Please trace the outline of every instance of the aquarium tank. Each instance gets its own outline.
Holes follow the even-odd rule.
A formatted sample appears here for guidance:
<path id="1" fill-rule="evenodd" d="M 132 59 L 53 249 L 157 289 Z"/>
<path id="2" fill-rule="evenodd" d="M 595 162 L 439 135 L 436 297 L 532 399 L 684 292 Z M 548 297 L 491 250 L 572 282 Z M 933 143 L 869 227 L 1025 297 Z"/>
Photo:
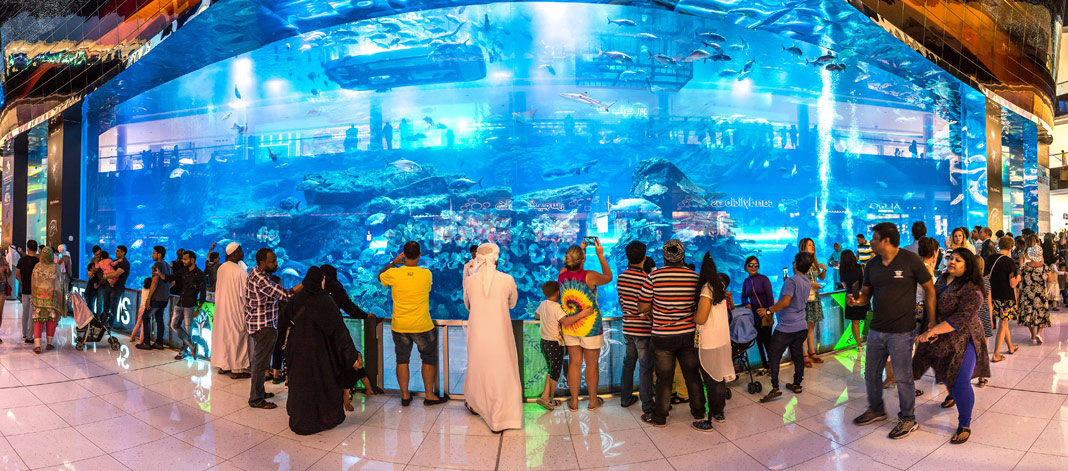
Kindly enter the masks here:
<path id="1" fill-rule="evenodd" d="M 499 269 L 515 277 L 521 299 L 511 316 L 528 320 L 542 297 L 539 285 L 558 276 L 567 247 L 597 236 L 616 274 L 625 267 L 624 245 L 640 239 L 659 265 L 664 241 L 681 239 L 693 264 L 710 252 L 739 296 L 745 257 L 755 254 L 777 287 L 804 237 L 815 239 L 817 260 L 826 264 L 835 243 L 855 250 L 855 237 L 880 221 L 897 223 L 907 244 L 912 221 L 925 220 L 931 236 L 944 237 L 955 227 L 986 222 L 985 97 L 928 61 L 841 0 L 799 2 L 686 2 L 675 9 L 582 2 L 507 2 L 386 12 L 306 31 L 167 80 L 121 102 L 98 94 L 87 101 L 108 105 L 85 111 L 92 136 L 85 152 L 84 248 L 127 244 L 135 280 L 149 275 L 153 245 L 194 250 L 202 261 L 210 247 L 240 241 L 251 265 L 258 247 L 276 251 L 284 286 L 299 284 L 308 266 L 332 263 L 352 298 L 364 309 L 388 318 L 392 300 L 375 276 L 411 240 L 422 245 L 420 264 L 434 272 L 430 311 L 434 319 L 467 319 L 461 296 L 461 275 L 471 245 L 490 241 L 502 247 Z M 1027 171 L 1012 177 L 1021 204 L 1005 208 L 1005 216 L 1022 220 Z M 613 285 L 599 288 L 604 316 L 620 315 Z M 591 247 L 586 267 L 600 269 Z"/>

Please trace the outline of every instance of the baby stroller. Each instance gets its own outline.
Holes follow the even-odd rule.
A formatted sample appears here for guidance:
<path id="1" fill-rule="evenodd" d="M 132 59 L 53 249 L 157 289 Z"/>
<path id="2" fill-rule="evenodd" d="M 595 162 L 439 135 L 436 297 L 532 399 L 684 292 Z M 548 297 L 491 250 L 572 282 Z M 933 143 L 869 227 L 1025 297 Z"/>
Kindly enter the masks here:
<path id="1" fill-rule="evenodd" d="M 732 311 L 732 317 L 730 321 L 730 332 L 732 351 L 732 358 L 737 368 L 740 363 L 741 369 L 749 373 L 750 380 L 746 390 L 751 394 L 756 394 L 762 392 L 762 387 L 760 381 L 755 381 L 750 366 L 748 352 L 755 342 L 757 333 L 752 312 L 748 309 L 740 308 Z M 730 389 L 726 398 L 730 398 Z"/>
<path id="2" fill-rule="evenodd" d="M 75 348 L 79 351 L 84 351 L 86 342 L 91 342 L 95 343 L 101 341 L 105 332 L 109 335 L 108 343 L 112 351 L 119 350 L 120 344 L 117 338 L 115 338 L 109 327 L 95 316 L 89 308 L 83 298 L 77 293 L 70 293 L 73 314 L 76 324 L 76 329 Z"/>

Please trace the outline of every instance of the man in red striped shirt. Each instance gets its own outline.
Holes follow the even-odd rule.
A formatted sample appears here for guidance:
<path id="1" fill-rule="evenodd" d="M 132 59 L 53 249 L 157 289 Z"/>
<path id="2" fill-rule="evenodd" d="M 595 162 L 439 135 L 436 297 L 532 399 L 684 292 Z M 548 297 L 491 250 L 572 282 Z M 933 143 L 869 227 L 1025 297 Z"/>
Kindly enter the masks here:
<path id="1" fill-rule="evenodd" d="M 663 248 L 665 266 L 652 272 L 643 285 L 639 295 L 638 309 L 652 321 L 651 342 L 657 379 L 655 405 L 653 415 L 642 420 L 656 427 L 666 427 L 673 376 L 677 360 L 689 391 L 700 391 L 702 387 L 697 354 L 694 344 L 694 336 L 696 327 L 694 315 L 696 311 L 699 275 L 685 265 L 685 248 L 678 239 L 670 239 Z M 704 423 L 705 412 L 703 395 L 694 394 L 689 401 L 692 417 L 700 423 Z"/>
<path id="2" fill-rule="evenodd" d="M 641 399 L 643 416 L 652 415 L 654 404 L 652 391 L 653 375 L 652 351 L 649 344 L 652 326 L 651 321 L 644 315 L 640 314 L 638 308 L 639 296 L 642 286 L 648 277 L 643 268 L 646 258 L 647 246 L 639 241 L 632 241 L 625 248 L 629 266 L 617 277 L 617 287 L 618 297 L 623 315 L 623 331 L 626 348 L 622 369 L 621 386 L 621 406 L 628 407 Z M 639 394 L 637 398 L 633 396 L 634 369 L 637 364 L 639 371 Z"/>

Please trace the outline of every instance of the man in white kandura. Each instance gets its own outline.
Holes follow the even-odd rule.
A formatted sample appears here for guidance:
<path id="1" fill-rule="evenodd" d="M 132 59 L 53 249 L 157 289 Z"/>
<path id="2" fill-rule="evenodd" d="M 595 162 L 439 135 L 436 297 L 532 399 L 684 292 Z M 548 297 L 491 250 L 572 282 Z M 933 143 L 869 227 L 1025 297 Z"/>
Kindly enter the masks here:
<path id="1" fill-rule="evenodd" d="M 522 388 L 519 375 L 517 354 L 509 311 L 516 306 L 518 297 L 516 284 L 513 277 L 496 269 L 499 252 L 498 246 L 491 243 L 480 245 L 477 251 L 472 275 L 464 281 L 464 302 L 470 313 L 467 337 L 468 367 L 464 384 L 465 404 L 472 413 L 480 415 L 492 431 L 499 433 L 507 429 L 519 429 L 522 425 Z"/>
<path id="2" fill-rule="evenodd" d="M 248 270 L 243 260 L 244 255 L 240 244 L 232 241 L 226 248 L 226 261 L 218 268 L 216 285 L 214 321 L 212 326 L 211 365 L 217 368 L 219 374 L 230 374 L 233 379 L 250 378 L 250 337 L 247 330 L 245 318 L 245 290 Z"/>

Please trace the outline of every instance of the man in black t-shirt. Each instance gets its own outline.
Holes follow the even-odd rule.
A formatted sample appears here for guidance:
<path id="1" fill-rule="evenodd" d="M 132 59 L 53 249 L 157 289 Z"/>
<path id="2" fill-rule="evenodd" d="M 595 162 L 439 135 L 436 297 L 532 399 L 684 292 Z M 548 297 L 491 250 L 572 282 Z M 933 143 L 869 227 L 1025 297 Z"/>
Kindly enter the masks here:
<path id="1" fill-rule="evenodd" d="M 127 252 L 127 248 L 123 245 L 117 246 L 115 254 L 114 269 L 110 274 L 104 275 L 104 279 L 101 283 L 100 291 L 103 298 L 103 307 L 101 311 L 104 323 L 109 325 L 112 320 L 116 318 L 119 302 L 125 289 L 125 284 L 129 275 L 130 265 L 125 256 Z"/>
<path id="2" fill-rule="evenodd" d="M 999 319 L 992 362 L 998 362 L 1005 359 L 1000 353 L 1000 349 L 1002 341 L 1006 343 L 1009 353 L 1014 353 L 1018 347 L 1012 344 L 1007 321 L 1017 319 L 1017 310 L 1015 294 L 1015 287 L 1019 281 L 1017 266 L 1010 253 L 1016 244 L 1011 237 L 1005 236 L 998 240 L 999 252 L 990 256 L 985 259 L 985 275 L 989 277 L 990 285 L 990 294 L 993 316 Z"/>
<path id="3" fill-rule="evenodd" d="M 915 314 L 917 284 L 925 290 L 927 323 L 932 328 L 935 320 L 936 297 L 932 278 L 923 262 L 917 254 L 899 248 L 900 236 L 896 226 L 891 223 L 881 223 L 873 227 L 872 250 L 875 255 L 867 264 L 860 300 L 850 294 L 847 301 L 852 306 L 864 306 L 873 298 L 873 315 L 866 346 L 866 368 L 865 377 L 869 409 L 853 420 L 856 425 L 866 425 L 888 418 L 882 397 L 883 385 L 883 371 L 889 356 L 896 381 L 900 403 L 899 424 L 888 434 L 891 439 L 905 438 L 918 428 L 915 417 L 915 387 L 912 369 L 912 350 L 916 334 L 917 320 Z"/>
<path id="4" fill-rule="evenodd" d="M 22 326 L 24 342 L 28 344 L 34 342 L 33 337 L 33 324 L 30 322 L 32 309 L 32 276 L 33 270 L 39 261 L 37 254 L 38 244 L 35 240 L 29 240 L 26 244 L 26 254 L 21 257 L 16 267 L 15 275 L 19 283 L 19 292 L 22 305 Z"/>

